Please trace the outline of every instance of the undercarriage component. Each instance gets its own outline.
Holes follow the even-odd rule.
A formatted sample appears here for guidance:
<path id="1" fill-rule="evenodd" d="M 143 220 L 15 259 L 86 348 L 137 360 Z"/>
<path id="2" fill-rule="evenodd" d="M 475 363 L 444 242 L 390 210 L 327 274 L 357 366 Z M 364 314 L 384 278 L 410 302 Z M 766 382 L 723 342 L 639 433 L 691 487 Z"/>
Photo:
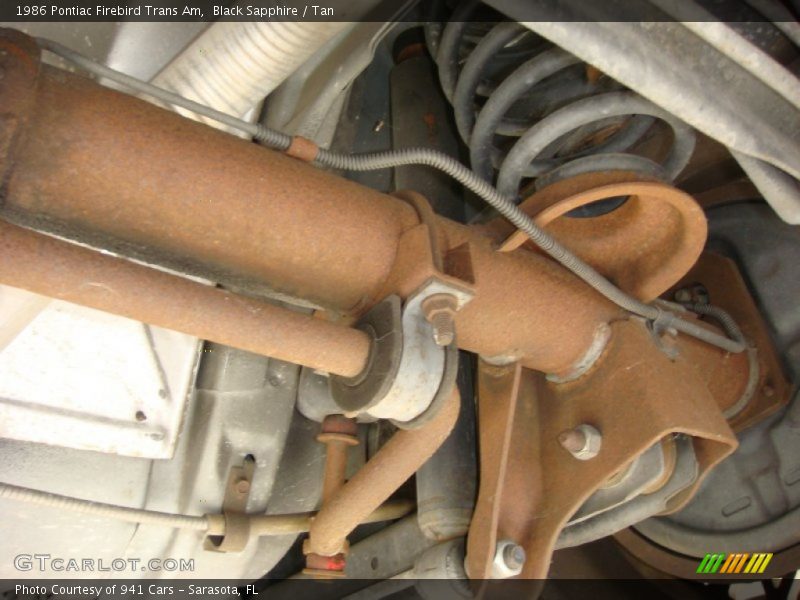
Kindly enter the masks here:
<path id="1" fill-rule="evenodd" d="M 666 480 L 672 476 L 676 461 L 676 446 L 674 437 L 670 437 L 654 445 L 638 457 L 626 468 L 608 481 L 588 498 L 574 515 L 569 519 L 568 528 L 622 505 L 643 493 L 648 493 L 661 489 Z M 564 531 L 559 541 L 561 543 Z"/>
<path id="2" fill-rule="evenodd" d="M 520 208 L 588 263 L 634 296 L 651 301 L 669 289 L 677 274 L 685 273 L 696 261 L 703 248 L 707 233 L 705 217 L 695 201 L 688 195 L 671 186 L 647 178 L 635 172 L 610 170 L 599 173 L 580 175 L 548 185 L 525 200 Z M 592 218 L 573 218 L 573 211 L 613 198 L 625 198 L 624 204 L 602 217 L 602 227 Z M 522 245 L 530 246 L 530 242 L 521 231 L 510 233 L 505 223 L 494 223 L 498 235 L 507 236 L 500 247 L 503 251 L 512 251 Z M 640 253 L 629 250 L 636 247 L 647 250 Z"/>
<path id="3" fill-rule="evenodd" d="M 201 366 L 278 357 L 292 374 L 284 378 L 256 369 L 218 397 L 264 387 L 282 402 L 279 424 L 263 418 L 226 436 L 236 412 L 189 421 L 188 431 L 219 428 L 217 474 L 180 484 L 186 498 L 211 497 L 209 509 L 165 507 L 166 516 L 188 512 L 195 543 L 206 538 L 212 561 L 255 552 L 259 530 L 277 533 L 272 549 L 283 554 L 297 532 L 309 529 L 309 538 L 293 546 L 278 568 L 320 577 L 360 574 L 411 577 L 423 572 L 475 578 L 546 578 L 553 552 L 634 527 L 636 536 L 668 539 L 692 520 L 692 501 L 719 502 L 705 487 L 717 473 L 732 477 L 727 462 L 749 430 L 778 419 L 792 389 L 747 285 L 730 260 L 703 253 L 707 218 L 697 201 L 669 181 L 683 170 L 696 144 L 690 126 L 557 47 L 518 53 L 529 41 L 542 42 L 518 24 L 500 23 L 471 50 L 443 55 L 443 71 L 467 59 L 450 92 L 464 139 L 486 181 L 451 155 L 414 147 L 361 156 L 234 118 L 226 122 L 238 131 L 256 131 L 252 144 L 44 63 L 30 37 L 0 32 L 0 102 L 5 110 L 0 121 L 0 243 L 6 257 L 0 281 L 208 339 Z M 453 210 L 454 221 L 432 210 L 448 203 L 403 190 L 386 195 L 324 171 L 396 168 L 413 185 L 407 166 L 438 168 L 498 211 L 503 219 L 484 212 L 481 224 L 463 224 L 467 212 Z M 389 526 L 373 558 L 349 558 L 370 521 L 407 514 L 412 486 L 416 474 L 415 552 L 398 572 L 383 566 Z M 577 94 L 553 84 L 553 99 L 567 104 L 530 112 L 523 104 L 563 76 L 581 83 Z M 409 111 L 419 130 L 438 138 L 444 103 L 433 113 Z M 470 352 L 478 355 L 478 414 L 475 420 L 473 391 L 455 373 L 474 369 Z M 782 445 L 798 415 L 794 408 L 774 431 Z M 425 48 L 404 46 L 397 59 L 424 58 Z M 443 47 L 460 40 L 457 20 L 444 32 Z M 56 44 L 42 39 L 40 47 L 71 60 Z M 505 74 L 489 68 L 490 61 L 510 58 Z M 779 473 L 787 489 L 795 484 L 793 469 Z M 114 75 L 72 60 L 96 77 Z M 267 439 L 273 428 L 281 431 L 274 449 Z M 502 194 L 490 181 L 497 166 Z M 256 491 L 262 467 L 269 483 Z M 500 139 L 520 137 L 512 149 Z M 208 491 L 221 474 L 228 482 Z M 210 450 L 195 460 L 216 459 Z"/>
<path id="4" fill-rule="evenodd" d="M 248 490 L 241 485 L 242 481 L 250 481 L 234 469 L 229 480 L 231 492 L 226 514 L 210 514 L 199 516 L 173 514 L 132 508 L 83 500 L 0 483 L 0 498 L 29 503 L 41 504 L 72 512 L 100 515 L 125 522 L 200 531 L 209 536 L 207 549 L 222 552 L 238 552 L 244 549 L 251 537 L 272 536 L 308 531 L 316 513 L 277 515 L 246 514 L 242 512 Z M 394 501 L 381 506 L 366 515 L 361 524 L 400 518 L 412 510 L 413 504 L 408 501 Z"/>
<path id="5" fill-rule="evenodd" d="M 255 459 L 251 456 L 246 456 L 241 465 L 234 466 L 228 475 L 222 507 L 223 529 L 222 535 L 209 535 L 206 539 L 204 545 L 207 550 L 223 552 L 238 552 L 244 549 L 249 541 L 250 533 L 250 522 L 246 515 L 247 506 L 255 469 Z"/>
<path id="6" fill-rule="evenodd" d="M 578 523 L 570 523 L 560 532 L 555 548 L 559 549 L 572 547 L 598 540 L 651 517 L 668 511 L 670 500 L 697 482 L 698 474 L 698 464 L 691 440 L 678 436 L 674 442 L 676 447 L 676 457 L 667 481 L 662 483 L 653 490 L 646 490 L 623 503 Z"/>
<path id="7" fill-rule="evenodd" d="M 784 66 L 693 2 L 673 4 L 660 1 L 595 5 L 572 0 L 536 5 L 506 0 L 487 0 L 489 4 L 552 42 L 574 54 L 714 139 L 726 145 L 776 212 L 788 223 L 800 223 L 800 193 L 797 182 L 800 172 L 800 165 L 794 143 L 799 133 L 797 78 Z M 742 52 L 747 53 L 747 60 L 742 60 Z"/>
<path id="8" fill-rule="evenodd" d="M 308 22 L 304 23 L 282 22 L 218 22 L 208 28 L 152 79 L 154 84 L 237 117 L 243 117 L 252 112 L 265 97 L 324 45 L 346 28 L 347 23 Z M 191 118 L 192 114 L 175 106 L 174 109 Z M 218 126 L 213 121 L 205 120 L 210 126 Z"/>
<path id="9" fill-rule="evenodd" d="M 17 440 L 147 459 L 168 459 L 173 456 L 184 420 L 188 392 L 196 374 L 198 341 L 184 334 L 147 325 L 7 286 L 0 286 L 0 437 Z"/>
<path id="10" fill-rule="evenodd" d="M 649 507 L 654 512 L 676 510 L 685 504 L 709 470 L 734 450 L 738 444 L 719 410 L 742 394 L 747 378 L 747 368 L 742 355 L 733 356 L 710 350 L 704 357 L 696 356 L 690 344 L 678 344 L 679 354 L 673 361 L 654 344 L 645 324 L 634 321 L 613 323 L 610 343 L 590 373 L 571 383 L 553 383 L 516 365 L 497 367 L 482 362 L 479 370 L 478 389 L 482 480 L 467 547 L 467 570 L 471 578 L 486 578 L 490 573 L 497 539 L 510 539 L 523 546 L 528 557 L 522 576 L 529 578 L 544 578 L 559 534 L 570 518 L 594 492 L 629 467 L 632 461 L 663 439 L 676 434 L 689 435 L 697 460 L 697 470 L 679 484 L 662 483 L 671 495 Z M 595 459 L 579 461 L 558 442 L 559 434 L 584 422 L 602 433 L 603 443 Z M 707 372 L 720 361 L 728 362 L 725 377 L 707 380 Z M 530 470 L 529 464 L 542 464 L 541 470 Z"/>
<path id="11" fill-rule="evenodd" d="M 456 422 L 460 406 L 460 396 L 455 389 L 439 412 L 420 429 L 398 431 L 329 501 L 325 503 L 312 524 L 306 552 L 324 556 L 334 556 L 345 550 L 346 536 L 368 515 L 380 505 L 422 466 L 447 438 Z"/>
<path id="12" fill-rule="evenodd" d="M 791 398 L 793 387 L 786 375 L 780 358 L 773 345 L 769 325 L 765 322 L 741 272 L 734 259 L 715 252 L 704 253 L 675 289 L 674 293 L 677 298 L 683 290 L 704 295 L 706 303 L 711 301 L 724 308 L 736 320 L 746 338 L 750 339 L 757 364 L 752 371 L 750 388 L 737 405 L 726 408 L 725 415 L 734 430 L 741 431 L 761 421 L 787 404 Z"/>
<path id="13" fill-rule="evenodd" d="M 24 91 L 28 104 L 8 136 L 15 141 L 4 165 L 6 184 L 2 214 L 10 220 L 78 236 L 100 246 L 175 266 L 209 265 L 221 283 L 245 285 L 247 281 L 339 311 L 363 311 L 377 299 L 396 292 L 404 299 L 436 272 L 431 259 L 429 230 L 406 202 L 373 192 L 297 161 L 245 142 L 78 77 L 42 65 L 39 76 L 18 62 L 8 65 L 3 90 L 18 107 Z M 456 314 L 459 347 L 498 359 L 521 359 L 526 366 L 556 373 L 568 369 L 586 350 L 597 326 L 617 313 L 617 309 L 551 261 L 530 253 L 497 254 L 486 237 L 467 227 L 437 217 L 446 273 L 461 280 L 475 280 L 474 299 Z M 564 324 L 542 317 L 556 304 L 570 312 L 570 336 L 563 336 Z M 91 181 L 72 176 L 86 169 L 92 174 Z M 345 370 L 350 377 L 360 372 L 350 363 Z M 227 157 L 231 163 L 221 167 L 219 156 Z M 213 146 L 217 152 L 213 157 L 206 150 Z M 11 87 L 20 78 L 18 90 Z"/>
<path id="14" fill-rule="evenodd" d="M 454 338 L 452 315 L 472 299 L 472 291 L 466 286 L 460 286 L 432 277 L 408 298 L 401 310 L 399 297 L 391 296 L 375 307 L 361 319 L 358 326 L 372 337 L 373 351 L 364 372 L 355 378 L 332 377 L 330 385 L 333 399 L 346 415 L 353 417 L 389 418 L 400 427 L 411 428 L 422 426 L 440 406 L 449 394 L 454 382 L 457 369 L 457 352 L 455 347 L 449 348 Z M 445 325 L 436 321 L 426 309 L 426 303 L 444 296 L 452 303 L 452 313 L 447 315 L 448 340 L 442 345 L 442 330 Z"/>
<path id="15" fill-rule="evenodd" d="M 354 376 L 361 372 L 369 354 L 369 338 L 359 331 L 196 282 L 149 267 L 97 252 L 0 221 L 0 243 L 6 256 L 14 256 L 14 262 L 7 261 L 2 264 L 0 277 L 6 284 L 196 335 L 205 339 L 347 376 Z M 307 345 L 316 336 L 318 342 Z"/>
<path id="16" fill-rule="evenodd" d="M 628 170 L 634 165 L 645 174 L 658 180 L 673 181 L 690 161 L 695 143 L 694 131 L 680 120 L 624 88 L 592 66 L 534 34 L 518 23 L 501 22 L 494 24 L 471 23 L 469 18 L 483 7 L 479 2 L 461 3 L 434 47 L 443 89 L 452 102 L 461 138 L 469 146 L 471 167 L 486 180 L 491 180 L 494 169 L 498 172 L 497 180 L 500 193 L 516 195 L 523 178 L 536 178 L 537 187 L 545 180 L 552 182 L 570 175 L 612 170 Z M 641 156 L 626 154 L 643 140 L 657 118 L 669 125 L 673 133 L 670 150 L 660 164 Z"/>
<path id="17" fill-rule="evenodd" d="M 335 496 L 346 481 L 347 460 L 349 447 L 358 445 L 357 425 L 355 421 L 341 415 L 334 415 L 325 416 L 317 441 L 325 444 L 326 448 L 325 465 L 321 498 L 323 506 Z M 319 555 L 309 551 L 303 551 L 306 555 L 306 568 L 302 571 L 306 575 L 328 577 L 343 575 L 346 559 L 346 546 L 342 552 L 332 557 Z"/>
<path id="18" fill-rule="evenodd" d="M 473 379 L 473 362 L 466 353 L 461 353 L 457 382 L 462 400 L 458 419 L 451 434 L 438 450 L 416 473 L 417 518 L 420 529 L 429 539 L 441 541 L 464 537 L 467 533 L 475 504 L 478 478 L 476 438 L 477 429 Z"/>
<path id="19" fill-rule="evenodd" d="M 705 296 L 731 310 L 747 337 L 757 342 L 761 374 L 751 401 L 730 421 L 741 443 L 737 451 L 713 470 L 684 510 L 677 513 L 644 521 L 614 536 L 626 550 L 647 565 L 678 577 L 693 577 L 704 548 L 713 547 L 717 553 L 766 552 L 775 553 L 765 575 L 776 576 L 796 568 L 798 561 L 798 526 L 800 433 L 797 420 L 798 402 L 796 383 L 800 355 L 797 351 L 798 327 L 796 305 L 800 251 L 797 228 L 781 222 L 765 203 L 740 199 L 738 204 L 719 205 L 709 211 L 710 249 L 676 288 Z"/>

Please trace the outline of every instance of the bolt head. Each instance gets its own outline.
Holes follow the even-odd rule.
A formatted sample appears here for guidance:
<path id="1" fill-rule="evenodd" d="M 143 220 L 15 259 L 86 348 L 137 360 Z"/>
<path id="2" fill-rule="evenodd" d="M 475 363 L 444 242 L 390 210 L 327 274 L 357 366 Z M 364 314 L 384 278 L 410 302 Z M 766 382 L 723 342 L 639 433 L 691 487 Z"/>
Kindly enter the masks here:
<path id="1" fill-rule="evenodd" d="M 586 437 L 584 433 L 577 429 L 567 430 L 558 435 L 558 441 L 563 448 L 573 454 L 581 451 L 586 446 Z"/>
<path id="2" fill-rule="evenodd" d="M 250 482 L 246 479 L 240 479 L 236 484 L 235 488 L 237 492 L 241 494 L 245 494 L 249 492 L 251 486 Z"/>

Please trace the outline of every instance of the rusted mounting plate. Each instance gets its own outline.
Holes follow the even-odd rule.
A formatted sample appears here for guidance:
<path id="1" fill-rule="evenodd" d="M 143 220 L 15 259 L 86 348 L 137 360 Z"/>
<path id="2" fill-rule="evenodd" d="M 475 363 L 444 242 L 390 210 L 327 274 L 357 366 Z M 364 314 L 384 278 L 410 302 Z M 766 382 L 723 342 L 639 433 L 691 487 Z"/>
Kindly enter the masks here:
<path id="1" fill-rule="evenodd" d="M 393 194 L 412 206 L 417 213 L 420 223 L 402 233 L 399 240 L 394 264 L 387 280 L 376 298 L 381 299 L 391 294 L 396 294 L 405 299 L 432 277 L 448 285 L 460 290 L 461 295 L 472 297 L 475 293 L 474 281 L 459 271 L 454 271 L 445 254 L 447 244 L 438 219 L 427 200 L 420 194 L 410 191 L 400 191 Z M 469 246 L 463 246 L 460 251 L 469 253 Z M 462 262 L 469 259 L 462 256 Z"/>
<path id="2" fill-rule="evenodd" d="M 249 520 L 245 513 L 253 480 L 256 463 L 252 456 L 246 456 L 241 465 L 233 466 L 230 470 L 226 485 L 222 509 L 225 519 L 225 535 L 221 537 L 217 536 L 208 536 L 204 543 L 204 549 L 219 552 L 238 552 L 244 549 L 250 538 L 250 531 Z"/>
<path id="3" fill-rule="evenodd" d="M 653 445 L 673 433 L 691 435 L 700 470 L 695 484 L 671 499 L 667 510 L 675 510 L 687 501 L 709 469 L 735 450 L 737 443 L 703 377 L 704 367 L 719 360 L 719 354 L 711 351 L 702 358 L 709 364 L 696 364 L 700 357 L 693 356 L 693 363 L 680 355 L 673 361 L 657 348 L 643 322 L 634 320 L 614 322 L 609 346 L 593 370 L 576 381 L 562 384 L 548 383 L 542 374 L 512 366 L 499 369 L 483 362 L 479 367 L 479 406 L 481 473 L 481 487 L 468 539 L 466 567 L 471 578 L 487 578 L 496 540 L 509 539 L 524 546 L 528 557 L 521 578 L 546 578 L 556 538 L 571 516 L 595 490 Z M 557 435 L 582 423 L 591 424 L 603 434 L 601 452 L 592 460 L 578 461 L 558 444 Z M 731 368 L 726 377 L 747 377 Z"/>
<path id="4" fill-rule="evenodd" d="M 537 192 L 522 203 L 521 208 L 558 240 L 624 290 L 644 301 L 651 301 L 668 289 L 695 263 L 703 248 L 707 235 L 707 223 L 702 209 L 689 195 L 667 184 L 644 180 L 636 174 L 614 171 L 581 175 L 555 183 Z M 613 197 L 628 197 L 624 204 L 607 214 L 591 218 L 572 218 L 565 215 L 576 208 Z M 524 232 L 515 231 L 501 244 L 500 251 L 511 251 L 524 245 L 535 251 Z"/>
<path id="5" fill-rule="evenodd" d="M 674 287 L 673 291 L 701 285 L 707 292 L 710 303 L 727 311 L 738 324 L 748 341 L 756 347 L 759 366 L 759 375 L 754 394 L 744 409 L 731 420 L 731 427 L 736 431 L 744 429 L 773 413 L 788 402 L 792 393 L 792 387 L 785 375 L 773 345 L 766 325 L 735 262 L 730 258 L 711 252 L 705 252 L 687 275 Z M 726 381 L 717 379 L 719 385 L 726 385 Z"/>

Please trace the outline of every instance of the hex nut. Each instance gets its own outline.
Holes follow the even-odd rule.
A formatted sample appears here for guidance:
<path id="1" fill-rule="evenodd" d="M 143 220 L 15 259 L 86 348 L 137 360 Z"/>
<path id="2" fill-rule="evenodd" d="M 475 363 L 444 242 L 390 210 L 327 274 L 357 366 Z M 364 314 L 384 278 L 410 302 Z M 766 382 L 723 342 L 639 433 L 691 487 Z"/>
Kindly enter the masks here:
<path id="1" fill-rule="evenodd" d="M 495 554 L 492 565 L 491 576 L 494 579 L 504 579 L 517 576 L 521 574 L 526 558 L 526 554 L 523 547 L 510 540 L 502 540 L 497 543 Z"/>
<path id="2" fill-rule="evenodd" d="M 438 346 L 446 346 L 452 343 L 455 337 L 455 330 L 454 317 L 458 307 L 458 300 L 454 295 L 445 293 L 441 293 L 432 295 L 423 301 L 421 307 L 426 320 L 432 325 L 434 338 Z"/>
<path id="3" fill-rule="evenodd" d="M 573 429 L 565 431 L 558 435 L 558 441 L 563 448 L 569 452 L 576 458 L 580 460 L 589 460 L 597 456 L 602 446 L 602 434 L 594 427 L 587 424 L 582 424 Z"/>

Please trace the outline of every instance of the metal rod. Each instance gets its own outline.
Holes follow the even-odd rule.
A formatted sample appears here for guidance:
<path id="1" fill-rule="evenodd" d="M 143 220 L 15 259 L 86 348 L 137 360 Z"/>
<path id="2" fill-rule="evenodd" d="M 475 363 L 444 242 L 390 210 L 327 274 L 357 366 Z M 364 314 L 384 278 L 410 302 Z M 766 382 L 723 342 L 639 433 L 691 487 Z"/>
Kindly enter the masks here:
<path id="1" fill-rule="evenodd" d="M 349 447 L 358 445 L 357 426 L 356 420 L 336 414 L 327 416 L 323 421 L 320 433 L 316 440 L 326 445 L 326 458 L 323 478 L 322 497 L 323 506 L 345 483 Z"/>
<path id="2" fill-rule="evenodd" d="M 286 309 L 115 257 L 0 221 L 0 281 L 8 285 L 186 333 L 204 339 L 348 377 L 358 375 L 366 364 L 370 349 L 370 338 L 361 331 Z"/>
<path id="3" fill-rule="evenodd" d="M 448 401 L 431 421 L 420 429 L 399 431 L 328 501 L 324 504 L 312 523 L 308 543 L 309 552 L 325 556 L 333 556 L 342 552 L 347 535 L 371 513 L 384 502 L 429 459 L 447 438 L 455 424 L 459 413 L 460 399 L 458 391 L 454 390 Z"/>

